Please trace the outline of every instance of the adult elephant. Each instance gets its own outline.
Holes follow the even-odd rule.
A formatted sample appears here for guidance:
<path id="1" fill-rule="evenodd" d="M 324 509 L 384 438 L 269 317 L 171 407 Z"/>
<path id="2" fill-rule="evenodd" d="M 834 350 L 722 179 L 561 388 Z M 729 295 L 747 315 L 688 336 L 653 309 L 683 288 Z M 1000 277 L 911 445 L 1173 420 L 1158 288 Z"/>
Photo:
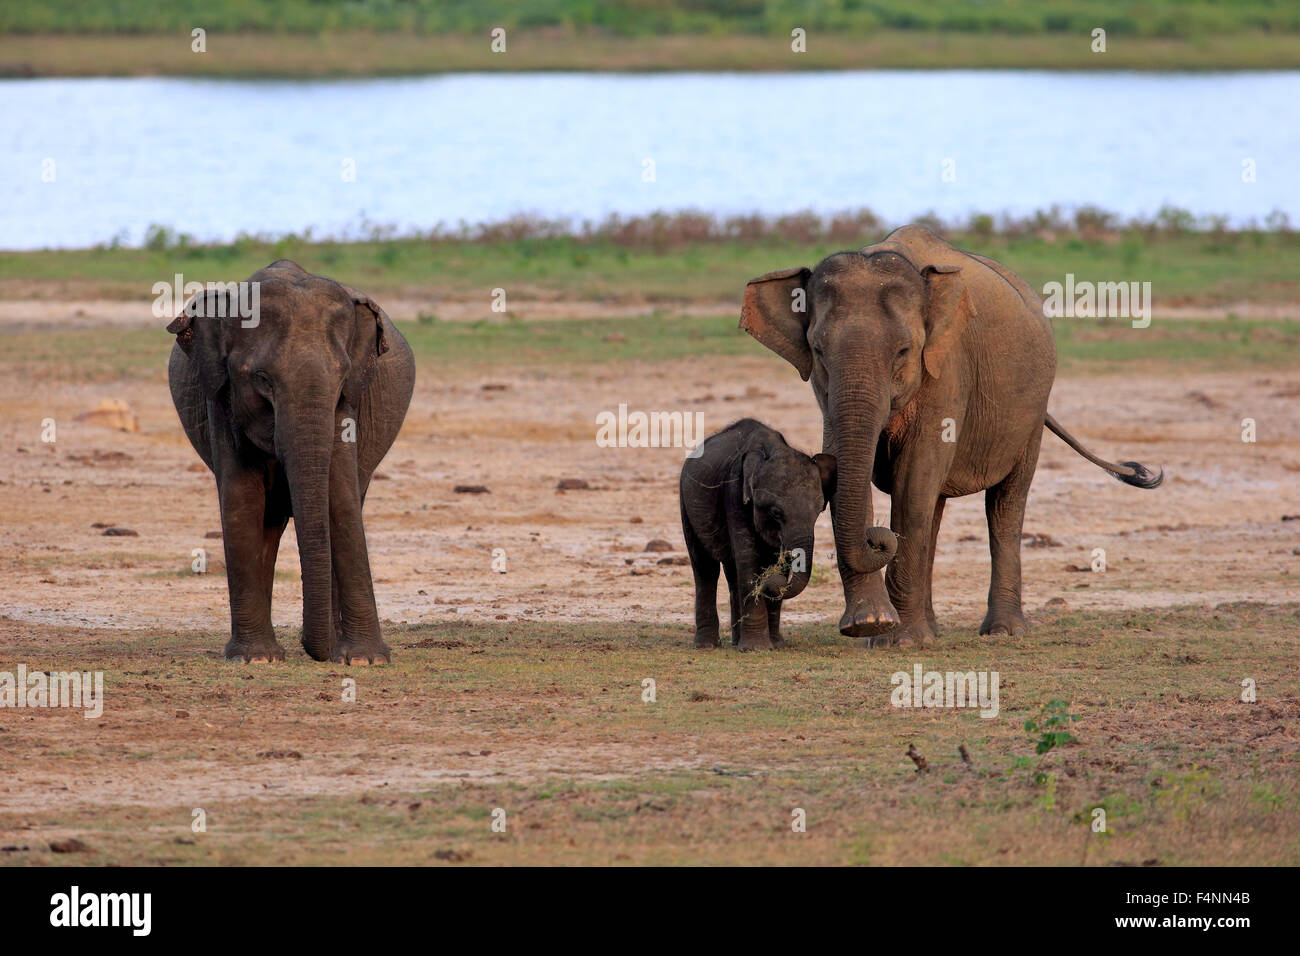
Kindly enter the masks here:
<path id="1" fill-rule="evenodd" d="M 246 284 L 231 283 L 194 296 L 167 329 L 177 337 L 168 366 L 173 401 L 190 442 L 215 475 L 220 505 L 232 622 L 225 658 L 263 662 L 284 659 L 270 620 L 272 585 L 279 542 L 290 517 L 294 518 L 302 569 L 303 607 L 302 645 L 312 658 L 354 664 L 386 663 L 392 655 L 381 636 L 362 520 L 362 507 L 371 475 L 399 433 L 414 387 L 414 359 L 408 344 L 376 302 L 334 280 L 308 273 L 291 260 L 280 260 L 252 275 Z"/>
<path id="2" fill-rule="evenodd" d="M 1089 460 L 1134 487 L 1153 488 L 1163 479 L 1135 461 L 1116 465 L 1092 456 L 1046 412 L 1057 361 L 1053 333 L 1038 296 L 1023 280 L 995 261 L 956 249 L 922 226 L 910 225 L 859 251 L 832 254 L 813 268 L 786 269 L 752 280 L 747 287 L 740 326 L 810 379 L 824 418 L 823 451 L 837 458 L 837 486 L 831 502 L 835 543 L 846 603 L 839 631 L 874 643 L 929 644 L 937 631 L 930 590 L 935 543 L 946 499 L 984 491 L 993 571 L 981 634 L 1017 634 L 1027 629 L 1021 602 L 1020 538 L 1026 499 L 1036 465 L 1044 424 Z M 871 482 L 892 497 L 891 527 L 900 541 L 883 583 L 863 533 L 873 515 Z"/>

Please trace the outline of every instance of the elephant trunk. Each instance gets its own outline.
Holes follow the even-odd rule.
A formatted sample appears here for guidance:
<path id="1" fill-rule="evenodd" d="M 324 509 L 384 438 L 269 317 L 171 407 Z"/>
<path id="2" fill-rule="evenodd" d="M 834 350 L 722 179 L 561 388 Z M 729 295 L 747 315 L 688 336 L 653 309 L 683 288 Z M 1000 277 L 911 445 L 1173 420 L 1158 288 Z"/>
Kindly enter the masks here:
<path id="1" fill-rule="evenodd" d="M 809 533 L 798 537 L 789 547 L 790 569 L 784 580 L 780 596 L 782 600 L 797 597 L 806 587 L 810 580 L 813 556 L 813 535 Z"/>
<path id="2" fill-rule="evenodd" d="M 277 452 L 283 463 L 288 481 L 301 565 L 303 601 L 302 645 L 310 657 L 318 661 L 330 660 L 333 655 L 335 611 L 332 601 L 333 583 L 329 489 L 335 425 L 333 407 L 318 403 L 316 408 L 276 411 Z M 281 447 L 281 436 L 285 436 L 285 447 Z"/>
<path id="3" fill-rule="evenodd" d="M 841 622 L 841 632 L 858 637 L 881 633 L 897 625 L 898 617 L 886 594 L 879 573 L 896 554 L 897 538 L 888 528 L 870 526 L 874 518 L 871 485 L 876 448 L 889 412 L 888 398 L 855 381 L 850 383 L 842 377 L 834 376 L 828 393 L 829 435 L 837 464 L 836 485 L 831 504 L 837 560 L 845 592 L 846 610 Z"/>

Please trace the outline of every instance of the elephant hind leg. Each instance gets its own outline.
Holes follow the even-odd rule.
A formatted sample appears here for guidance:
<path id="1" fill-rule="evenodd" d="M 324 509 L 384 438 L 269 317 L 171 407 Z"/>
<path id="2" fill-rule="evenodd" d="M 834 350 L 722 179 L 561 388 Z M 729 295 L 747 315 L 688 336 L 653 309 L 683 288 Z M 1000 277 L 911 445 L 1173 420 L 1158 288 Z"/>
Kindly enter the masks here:
<path id="1" fill-rule="evenodd" d="M 697 647 L 718 647 L 720 643 L 719 627 L 720 623 L 716 605 L 717 597 L 717 586 L 720 573 L 720 562 L 709 553 L 691 527 L 683 507 L 683 531 L 693 576 L 695 592 L 695 631 L 693 643 Z"/>
<path id="2" fill-rule="evenodd" d="M 732 645 L 738 645 L 741 637 L 741 623 L 743 615 L 743 596 L 739 591 L 737 576 L 733 563 L 729 560 L 723 560 L 722 567 L 728 584 L 729 600 L 729 617 L 732 641 Z"/>
<path id="3" fill-rule="evenodd" d="M 946 501 L 946 497 L 940 496 L 936 502 L 931 523 L 930 536 L 930 545 L 923 585 L 925 590 L 925 611 L 930 630 L 937 635 L 938 628 L 936 615 L 932 604 L 933 580 L 933 569 L 939 531 Z"/>
<path id="4" fill-rule="evenodd" d="M 1027 498 L 1036 467 L 1042 432 L 1036 429 L 1020 459 L 1008 475 L 984 494 L 991 556 L 991 575 L 988 599 L 988 611 L 979 631 L 981 635 L 1018 634 L 1028 631 L 1028 623 L 1023 612 L 1021 593 L 1021 537 Z"/>

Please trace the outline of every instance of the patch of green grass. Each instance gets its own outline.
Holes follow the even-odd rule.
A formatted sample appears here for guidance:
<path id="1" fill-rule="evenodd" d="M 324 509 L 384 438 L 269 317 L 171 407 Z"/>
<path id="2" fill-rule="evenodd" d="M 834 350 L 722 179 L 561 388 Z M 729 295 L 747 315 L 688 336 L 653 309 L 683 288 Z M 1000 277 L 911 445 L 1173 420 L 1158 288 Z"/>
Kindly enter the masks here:
<path id="1" fill-rule="evenodd" d="M 779 268 L 815 264 L 826 255 L 878 241 L 888 230 L 863 226 L 861 233 L 832 240 L 799 241 L 789 238 L 692 240 L 675 234 L 629 246 L 609 238 L 586 240 L 574 237 L 432 241 L 425 239 L 331 243 L 290 236 L 274 241 L 243 239 L 223 245 L 198 245 L 176 239 L 164 249 L 103 248 L 0 253 L 0 289 L 16 287 L 7 297 L 29 297 L 35 282 L 39 298 L 111 298 L 153 301 L 152 285 L 181 273 L 188 282 L 241 280 L 278 258 L 293 258 L 310 271 L 333 276 L 378 298 L 422 289 L 440 297 L 482 302 L 486 313 L 495 288 L 506 289 L 508 303 L 544 296 L 586 301 L 630 301 L 651 304 L 740 301 L 747 280 Z M 1294 302 L 1300 298 L 1300 235 L 1275 232 L 1143 234 L 1115 234 L 1106 240 L 956 232 L 949 236 L 957 246 L 997 259 L 1037 289 L 1072 272 L 1078 281 L 1149 281 L 1157 310 L 1163 305 Z"/>

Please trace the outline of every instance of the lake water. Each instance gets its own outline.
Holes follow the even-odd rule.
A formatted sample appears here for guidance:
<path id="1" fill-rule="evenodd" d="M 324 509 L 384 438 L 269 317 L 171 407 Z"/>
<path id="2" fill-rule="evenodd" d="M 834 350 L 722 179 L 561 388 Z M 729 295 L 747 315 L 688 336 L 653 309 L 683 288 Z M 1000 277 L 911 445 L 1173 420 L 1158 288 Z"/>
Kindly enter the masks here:
<path id="1" fill-rule="evenodd" d="M 719 213 L 829 211 L 866 207 L 897 223 L 931 210 L 945 216 L 1092 204 L 1124 214 L 1150 214 L 1166 203 L 1241 221 L 1281 209 L 1300 222 L 1300 73 L 1126 74 L 877 71 L 799 74 L 469 74 L 392 79 L 295 82 L 150 78 L 0 80 L 0 248 L 77 247 L 121 238 L 138 244 L 148 224 L 163 224 L 204 239 L 229 239 L 242 232 L 279 234 L 313 228 L 317 235 L 356 235 L 365 221 L 418 231 L 442 223 L 494 221 L 521 212 L 580 219 L 690 207 Z M 1256 182 L 1242 182 L 1243 160 L 1255 163 Z"/>

